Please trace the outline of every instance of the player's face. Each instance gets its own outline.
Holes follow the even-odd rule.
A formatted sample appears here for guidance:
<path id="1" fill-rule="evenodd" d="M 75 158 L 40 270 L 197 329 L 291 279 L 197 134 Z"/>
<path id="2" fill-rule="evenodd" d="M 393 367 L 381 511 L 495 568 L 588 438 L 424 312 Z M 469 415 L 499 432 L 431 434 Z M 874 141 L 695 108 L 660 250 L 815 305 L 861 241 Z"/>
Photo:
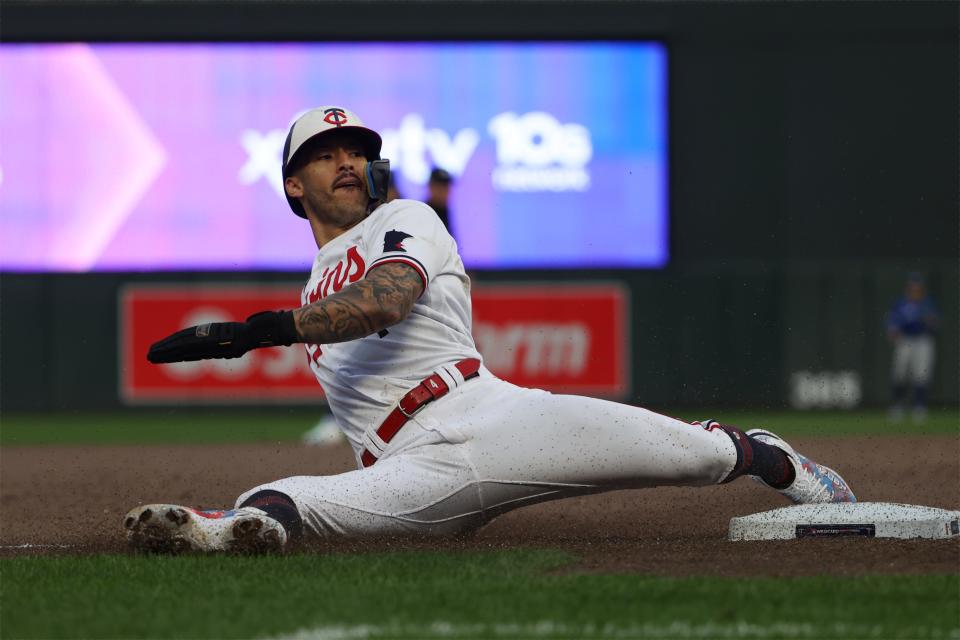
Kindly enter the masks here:
<path id="1" fill-rule="evenodd" d="M 450 184 L 442 182 L 428 182 L 429 199 L 431 202 L 440 203 L 447 203 L 450 192 Z"/>
<path id="2" fill-rule="evenodd" d="M 908 299 L 915 301 L 923 299 L 925 295 L 925 287 L 922 282 L 910 281 L 906 288 L 906 295 Z"/>
<path id="3" fill-rule="evenodd" d="M 369 197 L 365 181 L 366 158 L 362 146 L 350 135 L 338 132 L 324 137 L 304 151 L 303 165 L 284 183 L 288 193 L 295 198 L 300 198 L 307 212 L 316 215 L 320 220 L 342 226 L 358 222 L 366 216 Z"/>

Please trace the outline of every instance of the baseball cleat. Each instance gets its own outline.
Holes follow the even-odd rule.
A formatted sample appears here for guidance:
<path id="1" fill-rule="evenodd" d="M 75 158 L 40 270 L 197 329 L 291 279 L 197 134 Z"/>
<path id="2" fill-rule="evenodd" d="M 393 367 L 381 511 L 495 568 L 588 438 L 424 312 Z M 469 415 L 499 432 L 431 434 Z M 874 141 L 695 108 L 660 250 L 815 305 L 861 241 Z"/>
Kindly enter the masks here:
<path id="1" fill-rule="evenodd" d="M 287 541 L 286 531 L 281 524 L 258 509 L 250 507 L 219 511 L 213 510 L 206 511 L 168 504 L 152 504 L 138 507 L 130 511 L 123 520 L 129 545 L 136 551 L 156 553 L 225 552 L 244 554 L 258 554 L 282 551 Z"/>
<path id="2" fill-rule="evenodd" d="M 760 429 L 754 429 L 746 432 L 748 436 L 784 451 L 795 470 L 795 480 L 789 487 L 777 490 L 795 503 L 801 504 L 822 503 L 857 502 L 856 497 L 841 476 L 831 469 L 799 454 L 784 440 L 771 432 Z M 756 481 L 768 486 L 763 480 L 755 476 L 750 476 Z"/>

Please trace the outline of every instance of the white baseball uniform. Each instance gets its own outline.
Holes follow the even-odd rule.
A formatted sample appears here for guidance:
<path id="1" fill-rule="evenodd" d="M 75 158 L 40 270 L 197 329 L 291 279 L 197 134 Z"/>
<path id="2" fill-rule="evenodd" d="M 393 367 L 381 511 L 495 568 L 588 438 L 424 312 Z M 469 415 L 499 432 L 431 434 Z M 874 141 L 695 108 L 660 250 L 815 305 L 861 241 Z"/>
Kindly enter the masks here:
<path id="1" fill-rule="evenodd" d="M 301 303 L 312 303 L 362 278 L 378 265 L 398 261 L 410 265 L 422 276 L 426 288 L 406 319 L 385 331 L 352 341 L 328 345 L 306 345 L 312 368 L 357 457 L 358 470 L 334 476 L 294 476 L 254 488 L 238 498 L 237 506 L 256 491 L 275 490 L 290 496 L 296 504 L 308 534 L 351 537 L 400 534 L 441 535 L 466 532 L 507 511 L 536 502 L 615 489 L 664 485 L 707 485 L 723 481 L 733 470 L 738 456 L 730 436 L 625 404 L 518 387 L 496 377 L 481 365 L 477 376 L 466 380 L 457 363 L 480 358 L 471 335 L 470 285 L 454 242 L 434 212 L 420 201 L 395 200 L 378 208 L 362 222 L 323 246 L 317 257 Z M 434 373 L 450 392 L 424 405 L 388 442 L 377 431 L 405 395 Z M 364 451 L 376 462 L 364 468 Z"/>
<path id="2" fill-rule="evenodd" d="M 935 364 L 935 345 L 933 335 L 923 334 L 922 335 L 902 336 L 897 339 L 893 352 L 892 367 L 892 378 L 894 383 L 901 384 L 925 385 L 929 384 Z"/>

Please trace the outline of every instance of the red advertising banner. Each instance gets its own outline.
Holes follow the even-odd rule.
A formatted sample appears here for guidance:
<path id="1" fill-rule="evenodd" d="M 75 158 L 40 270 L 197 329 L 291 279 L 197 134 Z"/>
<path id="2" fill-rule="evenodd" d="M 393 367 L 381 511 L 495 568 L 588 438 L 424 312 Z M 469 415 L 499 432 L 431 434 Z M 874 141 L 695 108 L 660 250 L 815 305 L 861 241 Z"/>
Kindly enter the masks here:
<path id="1" fill-rule="evenodd" d="M 207 284 L 203 285 L 140 285 L 128 287 L 121 293 L 119 325 L 121 329 L 120 376 L 121 398 L 127 402 L 206 402 L 323 401 L 323 394 L 307 363 L 307 355 L 302 347 L 253 350 L 241 358 L 155 365 L 146 360 L 147 351 L 152 343 L 182 328 L 210 322 L 242 321 L 251 314 L 268 309 L 288 309 L 298 307 L 301 285 L 258 285 Z"/>
<path id="2" fill-rule="evenodd" d="M 265 285 L 205 284 L 201 285 L 139 285 L 125 288 L 120 299 L 120 388 L 122 400 L 130 403 L 267 402 L 271 401 L 322 402 L 324 396 L 309 368 L 304 348 L 256 349 L 237 359 L 154 365 L 145 360 L 149 344 L 179 329 L 208 322 L 241 321 L 258 310 L 295 308 L 299 300 L 300 285 Z M 496 374 L 516 384 L 556 391 L 620 397 L 630 388 L 626 364 L 629 356 L 628 307 L 626 290 L 614 284 L 564 285 L 531 283 L 519 285 L 478 286 L 473 292 L 474 334 L 487 367 Z"/>
<path id="3" fill-rule="evenodd" d="M 522 285 L 480 286 L 473 293 L 473 334 L 485 364 L 493 373 L 520 386 L 535 387 L 557 392 L 588 394 L 615 398 L 624 395 L 629 387 L 627 364 L 631 351 L 627 328 L 628 298 L 624 287 L 613 284 L 565 284 L 531 283 Z"/>

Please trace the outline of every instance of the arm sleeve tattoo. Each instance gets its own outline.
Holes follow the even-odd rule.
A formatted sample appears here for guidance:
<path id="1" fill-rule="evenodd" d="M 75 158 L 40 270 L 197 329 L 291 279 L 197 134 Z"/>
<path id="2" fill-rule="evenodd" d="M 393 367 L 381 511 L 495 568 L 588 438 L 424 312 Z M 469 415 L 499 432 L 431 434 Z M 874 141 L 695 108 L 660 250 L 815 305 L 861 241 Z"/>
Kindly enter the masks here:
<path id="1" fill-rule="evenodd" d="M 376 333 L 405 319 L 426 285 L 413 267 L 399 262 L 384 264 L 373 269 L 364 278 L 317 302 L 294 311 L 298 335 L 304 343 L 327 344 L 352 340 Z"/>

